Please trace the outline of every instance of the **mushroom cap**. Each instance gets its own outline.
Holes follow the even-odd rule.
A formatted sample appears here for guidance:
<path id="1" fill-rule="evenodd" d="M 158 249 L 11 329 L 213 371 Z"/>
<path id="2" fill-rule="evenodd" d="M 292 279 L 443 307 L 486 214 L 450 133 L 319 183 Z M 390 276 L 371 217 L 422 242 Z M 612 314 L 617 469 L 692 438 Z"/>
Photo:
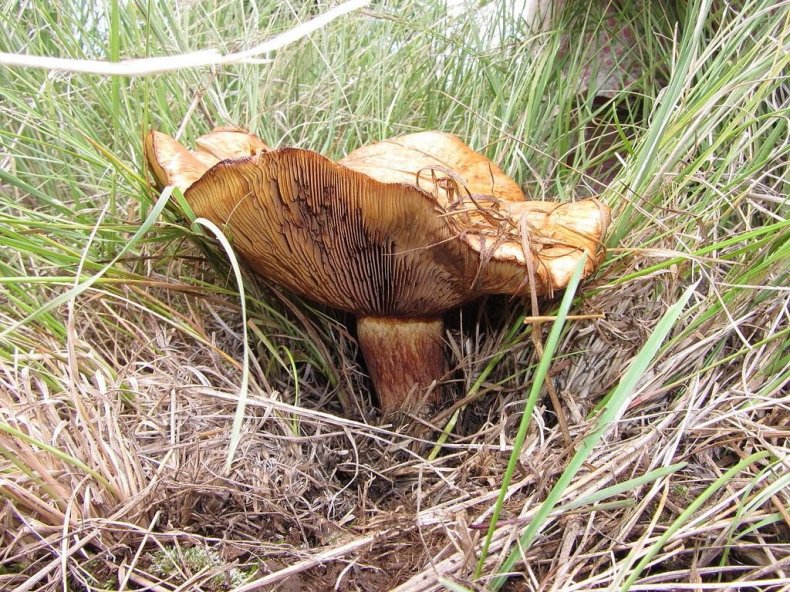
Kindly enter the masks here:
<path id="1" fill-rule="evenodd" d="M 184 191 L 202 176 L 210 168 L 220 161 L 250 156 L 271 150 L 260 138 L 243 130 L 231 128 L 215 128 L 211 133 L 201 136 L 196 141 L 197 149 L 193 151 L 188 150 L 169 135 L 153 130 L 146 135 L 144 148 L 150 168 L 160 186 L 173 185 Z"/>
<path id="2" fill-rule="evenodd" d="M 432 317 L 486 294 L 528 295 L 532 278 L 536 292 L 543 295 L 566 286 L 579 259 L 586 253 L 585 276 L 593 271 L 603 256 L 600 239 L 608 223 L 608 209 L 595 200 L 561 204 L 524 201 L 520 188 L 497 167 L 453 136 L 429 132 L 405 136 L 358 149 L 338 164 L 310 150 L 290 148 L 266 151 L 261 141 L 245 144 L 230 136 L 231 150 L 208 150 L 206 141 L 193 153 L 165 135 L 152 131 L 146 142 L 146 154 L 159 183 L 185 187 L 185 198 L 195 213 L 216 222 L 232 240 L 235 248 L 257 272 L 309 299 L 362 316 Z M 208 155 L 232 155 L 208 168 Z"/>
<path id="3" fill-rule="evenodd" d="M 442 206 L 448 206 L 466 194 L 496 196 L 499 200 L 524 201 L 525 197 L 520 187 L 496 165 L 484 156 L 473 150 L 456 136 L 444 132 L 425 131 L 405 135 L 360 147 L 341 159 L 338 163 L 383 182 L 397 182 L 415 184 L 433 194 Z"/>
<path id="4" fill-rule="evenodd" d="M 496 165 L 452 134 L 433 131 L 425 131 L 405 135 L 360 147 L 337 162 L 383 182 L 398 182 L 415 184 L 433 195 L 439 204 L 449 211 L 462 228 L 462 239 L 485 258 L 502 261 L 511 260 L 526 268 L 526 251 L 530 249 L 539 257 L 536 267 L 546 289 L 538 287 L 538 292 L 549 292 L 566 287 L 583 251 L 588 255 L 584 276 L 590 275 L 603 258 L 604 252 L 601 241 L 609 222 L 609 210 L 596 200 L 590 199 L 570 204 L 526 200 L 521 188 Z"/>

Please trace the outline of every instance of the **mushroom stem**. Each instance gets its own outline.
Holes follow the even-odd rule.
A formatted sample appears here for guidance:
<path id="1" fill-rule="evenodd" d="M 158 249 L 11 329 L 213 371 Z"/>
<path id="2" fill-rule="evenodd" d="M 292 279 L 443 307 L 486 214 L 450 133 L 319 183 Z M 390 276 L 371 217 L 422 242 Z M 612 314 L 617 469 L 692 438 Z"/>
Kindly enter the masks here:
<path id="1" fill-rule="evenodd" d="M 416 398 L 434 381 L 441 379 L 446 371 L 443 338 L 443 321 L 442 317 L 414 318 L 384 317 L 367 316 L 357 318 L 358 340 L 374 386 L 379 398 L 380 406 L 385 415 L 402 409 L 407 410 L 425 401 Z M 428 401 L 437 400 L 440 389 L 434 389 Z"/>

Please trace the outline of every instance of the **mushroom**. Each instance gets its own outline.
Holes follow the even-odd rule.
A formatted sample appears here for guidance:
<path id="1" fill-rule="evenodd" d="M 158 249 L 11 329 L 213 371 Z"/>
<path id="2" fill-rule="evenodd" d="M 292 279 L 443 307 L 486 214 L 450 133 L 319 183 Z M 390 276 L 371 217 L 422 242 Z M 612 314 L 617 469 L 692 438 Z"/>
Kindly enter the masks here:
<path id="1" fill-rule="evenodd" d="M 223 228 L 240 254 L 256 272 L 306 298 L 356 315 L 358 340 L 384 414 L 417 406 L 421 392 L 445 375 L 443 313 L 487 294 L 547 295 L 566 286 L 579 259 L 586 256 L 585 276 L 593 272 L 604 256 L 600 240 L 608 223 L 608 209 L 593 199 L 561 204 L 526 201 L 517 184 L 487 159 L 452 135 L 433 132 L 412 134 L 360 148 L 336 163 L 311 150 L 288 148 L 267 151 L 264 144 L 238 136 L 240 148 L 226 150 L 216 165 L 202 153 L 213 141 L 210 134 L 198 140 L 198 152 L 190 152 L 168 136 L 152 130 L 145 141 L 146 157 L 159 184 L 180 186 L 192 210 Z"/>

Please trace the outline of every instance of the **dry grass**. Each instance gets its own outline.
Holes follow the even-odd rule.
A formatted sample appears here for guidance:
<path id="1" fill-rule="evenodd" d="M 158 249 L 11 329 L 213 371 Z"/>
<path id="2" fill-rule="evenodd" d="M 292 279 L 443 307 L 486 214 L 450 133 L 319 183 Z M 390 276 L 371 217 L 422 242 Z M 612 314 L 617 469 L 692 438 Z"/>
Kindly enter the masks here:
<path id="1" fill-rule="evenodd" d="M 2 511 L 4 586 L 43 590 L 65 579 L 85 589 L 151 582 L 166 590 L 189 581 L 188 589 L 226 589 L 233 569 L 262 578 L 261 586 L 280 584 L 319 590 L 336 584 L 342 589 L 427 589 L 438 575 L 460 578 L 472 568 L 511 448 L 507 435 L 513 431 L 534 355 L 529 339 L 514 344 L 457 425 L 455 436 L 436 460 L 425 460 L 437 433 L 426 428 L 434 419 L 393 432 L 370 417 L 343 415 L 311 367 L 300 368 L 300 405 L 293 405 L 293 383 L 273 383 L 256 357 L 240 446 L 231 473 L 222 473 L 229 445 L 229 428 L 238 398 L 240 342 L 238 307 L 219 299 L 180 292 L 171 279 L 153 276 L 149 294 L 184 312 L 201 338 L 164 326 L 160 317 L 126 302 L 100 296 L 75 310 L 73 332 L 65 350 L 57 340 L 37 344 L 47 356 L 25 357 L 3 367 L 3 421 L 12 430 L 1 437 L 4 454 L 35 473 L 7 472 L 1 483 L 8 502 Z M 589 590 L 623 578 L 626 555 L 650 546 L 708 485 L 741 459 L 761 449 L 786 458 L 790 398 L 757 361 L 782 344 L 776 340 L 755 348 L 735 364 L 709 366 L 712 343 L 729 353 L 743 349 L 736 327 L 754 344 L 771 337 L 783 324 L 784 306 L 773 299 L 754 306 L 746 297 L 740 307 L 730 307 L 738 326 L 717 318 L 675 342 L 645 376 L 622 419 L 611 427 L 561 501 L 564 505 L 662 466 L 685 463 L 672 477 L 624 490 L 602 501 L 559 512 L 526 555 L 526 577 L 548 588 Z M 618 379 L 655 323 L 683 286 L 671 272 L 614 286 L 603 284 L 584 300 L 582 311 L 606 311 L 605 320 L 573 322 L 551 372 L 569 422 L 567 447 L 550 408 L 539 407 L 491 549 L 491 566 L 501 559 L 497 551 L 524 527 L 592 424 L 585 418 Z M 654 559 L 659 569 L 641 579 L 639 589 L 676 589 L 679 579 L 780 582 L 787 570 L 787 489 L 778 486 L 784 465 L 762 457 L 716 492 Z M 449 336 L 465 357 L 457 361 L 459 389 L 467 390 L 484 366 L 503 346 L 503 320 L 487 322 L 485 306 L 458 314 L 458 322 L 474 328 Z M 212 550 L 224 563 L 199 573 L 152 574 L 151 553 L 154 548 Z M 359 372 L 352 341 L 343 337 L 343 325 L 327 322 L 339 347 L 332 352 L 335 371 Z M 52 393 L 41 373 L 69 382 L 70 391 Z M 199 274 L 190 261 L 170 269 L 169 278 Z M 727 570 L 715 565 L 724 552 L 735 555 Z M 31 440 L 55 447 L 73 459 L 30 444 Z M 111 482 L 91 478 L 80 459 Z M 617 279 L 626 271 L 611 265 L 608 271 Z M 630 266 L 645 263 L 629 257 Z"/>
<path id="2" fill-rule="evenodd" d="M 139 119 L 111 149 L 97 151 L 79 135 L 93 129 L 99 108 L 68 120 L 79 132 L 58 136 L 75 99 L 26 99 L 14 70 L 3 71 L 14 101 L 2 108 L 4 145 L 0 314 L 0 590 L 475 590 L 504 584 L 505 590 L 783 590 L 790 581 L 790 396 L 788 392 L 787 149 L 787 24 L 765 2 L 742 10 L 768 14 L 764 23 L 745 22 L 736 7 L 708 7 L 709 56 L 703 43 L 677 89 L 662 67 L 645 74 L 644 84 L 675 104 L 639 113 L 640 98 L 595 107 L 564 95 L 553 98 L 576 119 L 558 122 L 524 99 L 517 118 L 508 97 L 490 113 L 482 90 L 443 102 L 442 120 L 432 120 L 437 94 L 415 91 L 395 115 L 399 132 L 412 125 L 459 130 L 512 173 L 549 195 L 601 189 L 617 218 L 606 264 L 577 297 L 572 313 L 592 318 L 568 321 L 547 375 L 561 406 L 540 397 L 485 556 L 480 557 L 538 361 L 525 303 L 494 297 L 447 316 L 453 399 L 429 416 L 381 425 L 347 317 L 319 308 L 245 275 L 251 355 L 240 443 L 229 471 L 225 469 L 243 378 L 243 317 L 232 274 L 210 241 L 187 230 L 175 199 L 138 242 L 131 239 L 151 209 L 150 194 L 137 177 Z M 398 33 L 401 16 L 381 10 L 363 15 L 276 58 L 270 76 L 289 80 L 262 100 L 244 65 L 230 75 L 206 74 L 206 89 L 182 99 L 174 126 L 198 133 L 225 116 L 245 123 L 241 98 L 272 102 L 262 135 L 338 153 L 388 123 L 377 94 L 359 95 L 356 84 L 340 85 L 335 104 L 287 77 L 301 61 L 308 72 L 315 43 L 348 43 L 376 25 L 375 40 Z M 691 285 L 691 300 L 634 389 L 627 392 L 612 421 L 599 426 L 600 411 L 657 327 Z M 526 71 L 503 78 L 536 94 L 539 76 L 517 61 L 520 49 L 474 49 L 470 40 L 455 63 L 445 54 L 447 78 L 485 60 L 492 88 L 501 62 Z M 395 50 L 411 56 L 444 37 L 410 20 Z M 172 88 L 189 89 L 191 80 L 151 81 L 150 102 L 162 108 Z M 380 76 L 339 50 L 326 79 L 344 75 L 338 62 L 362 77 Z M 203 29 L 183 14 L 179 26 L 221 39 L 228 24 L 214 14 Z M 516 545 L 549 497 L 556 504 L 529 545 Z M 685 43 L 658 36 L 639 49 L 667 44 L 682 70 Z M 121 124 L 137 112 L 102 103 L 112 92 L 93 97 Z M 576 473 L 569 469 L 587 437 L 600 435 Z M 495 578 L 512 551 L 516 576 L 505 583 Z M 609 138 L 596 148 L 567 141 L 563 129 L 573 138 Z M 424 78 L 416 66 L 397 75 L 403 85 Z M 220 105 L 236 84 L 241 88 L 229 115 Z M 68 298 L 70 288 L 101 272 L 96 282 Z M 31 89 L 63 82 L 43 76 Z M 743 58 L 751 69 L 725 68 Z M 545 303 L 540 313 L 552 315 L 557 303 Z"/>

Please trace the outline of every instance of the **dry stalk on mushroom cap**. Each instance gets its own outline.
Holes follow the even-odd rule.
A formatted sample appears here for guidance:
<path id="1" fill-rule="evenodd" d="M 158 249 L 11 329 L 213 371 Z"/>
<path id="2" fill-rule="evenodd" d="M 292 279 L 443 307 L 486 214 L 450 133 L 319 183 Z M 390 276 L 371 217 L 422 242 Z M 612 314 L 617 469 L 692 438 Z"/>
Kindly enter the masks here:
<path id="1" fill-rule="evenodd" d="M 586 256 L 585 275 L 592 273 L 604 256 L 600 240 L 608 225 L 608 209 L 594 199 L 562 204 L 526 201 L 518 185 L 496 166 L 452 135 L 435 132 L 411 134 L 360 148 L 336 163 L 310 150 L 287 148 L 269 150 L 260 140 L 244 132 L 222 130 L 198 139 L 198 150 L 192 153 L 168 136 L 152 130 L 146 140 L 146 156 L 160 185 L 178 185 L 196 214 L 214 221 L 231 237 L 234 247 L 256 272 L 309 299 L 356 314 L 359 341 L 384 414 L 417 406 L 427 387 L 445 375 L 443 313 L 487 294 L 546 295 L 565 287 L 579 259 Z"/>

